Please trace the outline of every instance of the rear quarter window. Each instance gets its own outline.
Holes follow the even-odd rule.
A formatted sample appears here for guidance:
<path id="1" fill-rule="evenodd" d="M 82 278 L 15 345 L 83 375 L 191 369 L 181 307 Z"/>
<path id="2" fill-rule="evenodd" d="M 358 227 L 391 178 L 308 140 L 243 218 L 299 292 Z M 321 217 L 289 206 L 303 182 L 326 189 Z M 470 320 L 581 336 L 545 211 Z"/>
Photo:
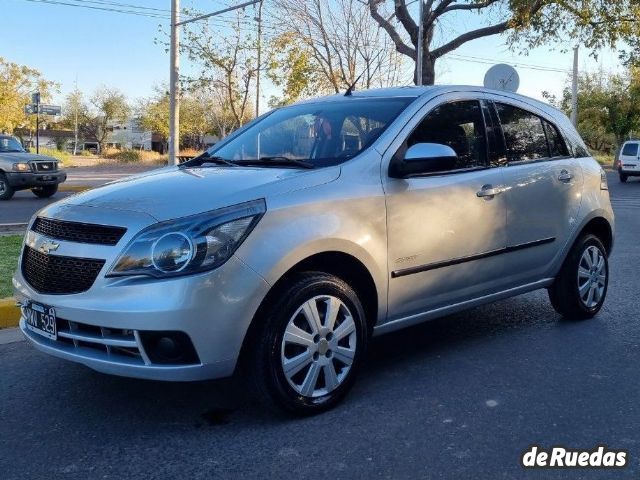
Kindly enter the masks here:
<path id="1" fill-rule="evenodd" d="M 622 155 L 627 156 L 637 156 L 638 154 L 638 143 L 629 143 L 625 144 L 622 151 Z"/>

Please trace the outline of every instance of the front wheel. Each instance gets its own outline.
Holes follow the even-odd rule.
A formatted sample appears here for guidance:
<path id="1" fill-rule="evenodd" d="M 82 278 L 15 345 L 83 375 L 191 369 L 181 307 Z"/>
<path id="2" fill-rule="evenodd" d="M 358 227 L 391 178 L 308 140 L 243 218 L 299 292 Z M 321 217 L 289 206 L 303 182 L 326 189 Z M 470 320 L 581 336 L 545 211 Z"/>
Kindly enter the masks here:
<path id="1" fill-rule="evenodd" d="M 6 177 L 3 173 L 0 173 L 0 200 L 9 200 L 13 197 L 14 193 L 14 189 L 10 186 L 8 181 Z"/>
<path id="2" fill-rule="evenodd" d="M 607 294 L 609 275 L 607 252 L 599 238 L 590 234 L 580 238 L 573 247 L 564 263 L 558 276 L 549 290 L 549 296 L 552 304 L 556 311 L 565 317 L 571 319 L 586 319 L 594 317 L 602 308 Z"/>
<path id="3" fill-rule="evenodd" d="M 628 175 L 627 174 L 619 173 L 620 182 L 625 183 L 626 183 L 628 179 Z"/>
<path id="4" fill-rule="evenodd" d="M 353 384 L 367 345 L 368 331 L 363 307 L 355 291 L 342 280 L 332 275 L 316 272 L 310 272 L 299 275 L 278 291 L 277 297 L 263 317 L 255 319 L 261 323 L 254 338 L 252 373 L 259 395 L 269 403 L 296 414 L 307 415 L 318 413 L 332 408 L 344 397 Z"/>
<path id="5" fill-rule="evenodd" d="M 33 188 L 32 191 L 37 197 L 42 198 L 49 198 L 55 194 L 58 190 L 58 186 L 57 184 L 55 185 L 48 185 L 46 186 Z"/>

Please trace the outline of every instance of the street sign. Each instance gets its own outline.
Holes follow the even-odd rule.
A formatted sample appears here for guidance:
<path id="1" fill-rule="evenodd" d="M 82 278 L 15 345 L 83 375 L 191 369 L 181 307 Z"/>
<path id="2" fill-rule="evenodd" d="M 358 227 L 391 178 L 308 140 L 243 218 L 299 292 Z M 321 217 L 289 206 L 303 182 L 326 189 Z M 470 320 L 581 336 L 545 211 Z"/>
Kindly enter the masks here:
<path id="1" fill-rule="evenodd" d="M 41 95 L 40 92 L 36 92 L 32 94 L 32 103 L 35 104 L 40 104 L 41 99 Z"/>
<path id="2" fill-rule="evenodd" d="M 61 107 L 59 106 L 51 105 L 47 105 L 41 104 L 40 106 L 39 104 L 40 114 L 49 115 L 61 115 Z"/>
<path id="3" fill-rule="evenodd" d="M 51 115 L 56 116 L 61 115 L 61 106 L 49 105 L 40 104 L 42 105 L 32 104 L 26 105 L 24 110 L 27 115 L 35 114 L 39 113 L 45 115 Z"/>

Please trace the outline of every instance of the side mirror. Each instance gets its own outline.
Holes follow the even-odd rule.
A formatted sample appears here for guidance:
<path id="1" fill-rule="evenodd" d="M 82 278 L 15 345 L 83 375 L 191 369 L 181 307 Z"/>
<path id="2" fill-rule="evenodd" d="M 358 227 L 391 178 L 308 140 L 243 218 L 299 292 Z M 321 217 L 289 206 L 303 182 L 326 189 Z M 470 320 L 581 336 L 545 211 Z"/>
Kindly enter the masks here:
<path id="1" fill-rule="evenodd" d="M 406 178 L 416 175 L 447 171 L 454 169 L 458 159 L 456 152 L 451 147 L 442 144 L 428 143 L 419 143 L 410 147 L 405 153 L 403 161 L 398 161 L 394 169 L 400 178 Z"/>

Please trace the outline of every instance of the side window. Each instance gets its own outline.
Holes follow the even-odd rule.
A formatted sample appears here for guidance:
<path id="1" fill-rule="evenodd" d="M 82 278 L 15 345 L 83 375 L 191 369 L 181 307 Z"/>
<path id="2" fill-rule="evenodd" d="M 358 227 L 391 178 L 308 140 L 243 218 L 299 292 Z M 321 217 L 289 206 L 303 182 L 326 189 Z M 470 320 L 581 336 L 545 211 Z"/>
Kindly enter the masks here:
<path id="1" fill-rule="evenodd" d="M 499 115 L 504 135 L 507 151 L 507 162 L 512 163 L 535 160 L 549 157 L 549 152 L 545 132 L 543 126 L 542 119 L 531 113 L 513 106 L 504 104 L 495 103 Z"/>
<path id="2" fill-rule="evenodd" d="M 462 101 L 440 105 L 429 113 L 407 139 L 407 148 L 418 143 L 434 143 L 447 145 L 455 151 L 459 159 L 453 170 L 483 166 L 487 164 L 486 140 L 483 116 L 479 101 Z"/>
<path id="3" fill-rule="evenodd" d="M 552 124 L 546 121 L 543 121 L 544 127 L 546 133 L 550 151 L 551 157 L 565 157 L 569 155 L 567 147 L 564 141 L 557 128 Z"/>
<path id="4" fill-rule="evenodd" d="M 636 143 L 626 143 L 624 147 L 622 153 L 622 155 L 627 156 L 637 156 L 638 154 L 638 144 Z"/>

